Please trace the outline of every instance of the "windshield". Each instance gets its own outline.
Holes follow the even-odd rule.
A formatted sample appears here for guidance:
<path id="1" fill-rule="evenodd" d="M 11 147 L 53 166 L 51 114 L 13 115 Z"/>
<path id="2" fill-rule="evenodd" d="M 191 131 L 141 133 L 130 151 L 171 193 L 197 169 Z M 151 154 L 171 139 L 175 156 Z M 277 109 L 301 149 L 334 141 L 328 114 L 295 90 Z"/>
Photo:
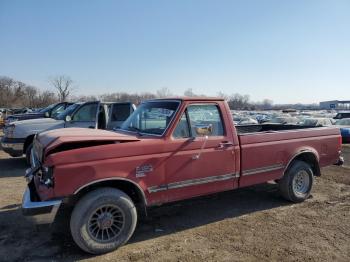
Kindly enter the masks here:
<path id="1" fill-rule="evenodd" d="M 53 118 L 57 120 L 65 120 L 65 119 L 67 115 L 71 115 L 79 105 L 80 104 L 74 104 L 68 107 L 62 112 L 54 116 Z"/>
<path id="2" fill-rule="evenodd" d="M 179 107 L 180 103 L 179 101 L 157 101 L 153 102 L 147 102 L 140 105 L 134 112 L 122 125 L 120 129 L 122 130 L 131 131 L 139 133 L 151 134 L 156 135 L 162 135 L 169 125 L 173 118 L 178 107 Z"/>
<path id="3" fill-rule="evenodd" d="M 40 113 L 44 113 L 48 112 L 58 104 L 52 104 L 48 106 L 49 107 L 44 108 L 39 111 Z"/>
<path id="4" fill-rule="evenodd" d="M 342 120 L 338 120 L 335 124 L 336 125 L 343 125 L 350 126 L 350 119 L 340 119 Z"/>

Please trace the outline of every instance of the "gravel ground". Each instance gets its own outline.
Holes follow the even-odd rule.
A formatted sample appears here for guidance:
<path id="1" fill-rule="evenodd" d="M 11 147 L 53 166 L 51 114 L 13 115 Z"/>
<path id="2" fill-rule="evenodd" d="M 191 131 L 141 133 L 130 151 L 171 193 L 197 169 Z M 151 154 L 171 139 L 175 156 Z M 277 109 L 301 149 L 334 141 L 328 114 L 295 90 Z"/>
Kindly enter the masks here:
<path id="1" fill-rule="evenodd" d="M 97 261 L 209 261 L 350 261 L 350 167 L 333 167 L 324 168 L 322 177 L 316 179 L 311 198 L 300 204 L 293 204 L 285 201 L 279 197 L 274 184 L 266 184 L 194 199 L 152 209 L 148 218 L 139 222 L 133 237 L 128 244 L 114 252 L 99 256 L 86 255 L 75 245 L 66 228 L 61 223 L 51 227 L 37 227 L 23 218 L 20 211 L 21 197 L 26 185 L 23 175 L 26 168 L 24 158 L 12 158 L 0 150 L 0 261 L 74 261 L 78 260 Z M 342 149 L 347 160 L 350 164 L 350 147 L 346 146 Z"/>

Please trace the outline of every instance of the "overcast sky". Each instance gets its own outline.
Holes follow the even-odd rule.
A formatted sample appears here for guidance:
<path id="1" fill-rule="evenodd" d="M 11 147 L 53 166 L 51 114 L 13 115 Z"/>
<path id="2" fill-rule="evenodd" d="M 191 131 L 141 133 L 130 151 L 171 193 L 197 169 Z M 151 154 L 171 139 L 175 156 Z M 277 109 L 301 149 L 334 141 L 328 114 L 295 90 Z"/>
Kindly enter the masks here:
<path id="1" fill-rule="evenodd" d="M 76 94 L 97 94 L 121 91 L 134 92 L 154 91 L 167 86 L 174 94 L 183 94 L 184 90 L 192 88 L 195 93 L 214 95 L 218 92 L 248 94 L 254 102 L 268 97 L 276 103 L 308 103 L 334 99 L 350 99 L 350 1 L 331 0 L 269 1 L 258 0 L 226 1 L 215 0 L 137 1 L 61 1 L 29 1 L 0 0 L 0 75 L 8 76 L 42 88 L 49 88 L 48 77 L 60 74 L 70 75 L 78 87 Z"/>

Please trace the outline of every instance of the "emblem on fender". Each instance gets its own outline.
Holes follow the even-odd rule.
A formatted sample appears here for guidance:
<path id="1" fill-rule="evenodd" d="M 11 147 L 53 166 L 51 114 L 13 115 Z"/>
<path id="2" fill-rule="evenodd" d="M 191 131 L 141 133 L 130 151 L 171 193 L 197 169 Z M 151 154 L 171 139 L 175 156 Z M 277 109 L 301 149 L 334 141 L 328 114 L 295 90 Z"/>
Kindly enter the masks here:
<path id="1" fill-rule="evenodd" d="M 136 177 L 143 177 L 147 175 L 145 174 L 153 171 L 153 166 L 149 164 L 145 164 L 147 165 L 144 165 L 136 167 Z"/>

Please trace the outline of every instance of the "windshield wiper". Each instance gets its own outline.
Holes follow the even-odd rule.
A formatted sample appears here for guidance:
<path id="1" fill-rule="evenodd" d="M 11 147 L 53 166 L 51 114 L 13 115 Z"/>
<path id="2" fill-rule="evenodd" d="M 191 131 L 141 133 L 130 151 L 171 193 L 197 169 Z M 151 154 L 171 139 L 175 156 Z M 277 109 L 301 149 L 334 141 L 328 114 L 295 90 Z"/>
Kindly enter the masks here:
<path id="1" fill-rule="evenodd" d="M 141 130 L 139 128 L 131 126 L 129 126 L 127 127 L 129 131 L 132 131 L 141 132 Z"/>
<path id="2" fill-rule="evenodd" d="M 142 130 L 136 127 L 130 126 L 128 126 L 127 129 L 119 128 L 121 130 L 133 131 L 137 133 L 139 136 L 143 136 L 144 134 L 143 135 Z"/>

